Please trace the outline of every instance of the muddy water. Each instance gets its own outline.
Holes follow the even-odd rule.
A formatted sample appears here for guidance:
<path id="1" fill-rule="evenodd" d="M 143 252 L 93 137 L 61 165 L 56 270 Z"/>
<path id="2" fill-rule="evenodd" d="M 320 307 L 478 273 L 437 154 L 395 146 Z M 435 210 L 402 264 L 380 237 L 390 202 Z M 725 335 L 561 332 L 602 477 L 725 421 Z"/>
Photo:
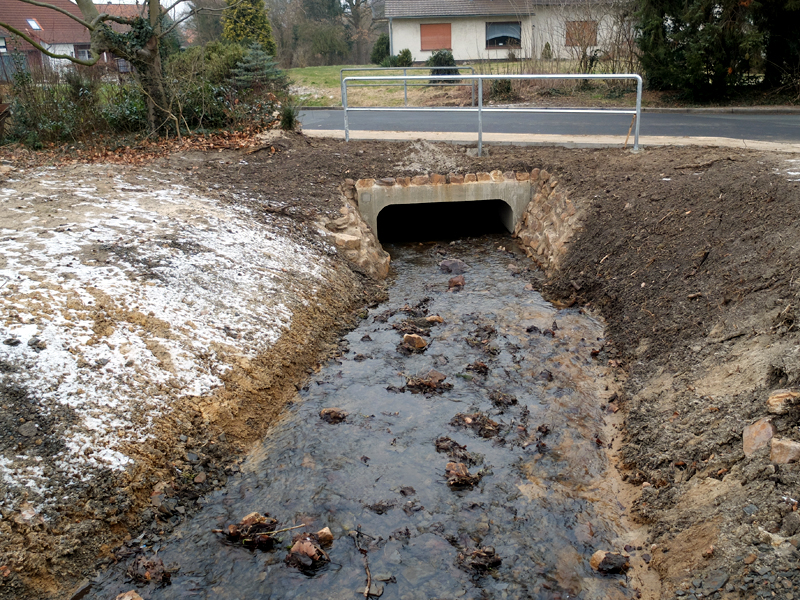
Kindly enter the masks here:
<path id="1" fill-rule="evenodd" d="M 617 577 L 598 576 L 588 564 L 594 550 L 619 547 L 621 506 L 603 483 L 608 461 L 598 445 L 609 374 L 590 353 L 602 345 L 602 324 L 576 310 L 557 310 L 525 287 L 531 278 L 526 259 L 498 249 L 514 242 L 502 235 L 465 243 L 390 247 L 396 274 L 387 302 L 371 310 L 360 326 L 346 337 L 349 349 L 313 376 L 295 404 L 224 489 L 207 497 L 201 514 L 178 528 L 158 552 L 165 564 L 179 567 L 169 587 L 137 589 L 144 599 L 356 598 L 364 593 L 365 556 L 357 550 L 352 532 L 358 530 L 376 589 L 386 599 L 473 598 L 626 598 L 634 595 Z M 252 511 L 268 512 L 284 526 L 305 522 L 309 532 L 328 526 L 336 538 L 329 552 L 331 563 L 311 576 L 283 564 L 292 533 L 287 533 L 278 549 L 260 553 L 224 543 L 212 530 L 235 522 Z M 470 472 L 483 477 L 473 488 L 451 489 L 445 478 L 445 465 L 452 459 L 436 450 L 435 440 L 445 436 L 466 447 L 471 459 Z M 403 334 L 393 327 L 439 314 L 445 322 L 431 326 L 424 353 L 406 355 L 397 350 Z M 488 437 L 450 423 L 456 415 L 482 412 L 498 424 L 498 434 Z M 499 568 L 481 574 L 459 557 L 490 545 L 503 561 Z M 407 380 L 426 376 L 432 369 L 442 373 L 453 387 L 440 393 L 412 393 Z M 107 575 L 92 591 L 95 598 L 110 598 L 133 587 L 121 570 Z M 448 292 L 448 275 L 437 264 L 444 259 L 461 258 L 468 266 L 465 288 Z M 335 406 L 349 413 L 346 422 L 331 425 L 318 417 L 321 409 Z M 489 399 L 496 398 L 516 397 L 518 404 L 499 408 Z"/>

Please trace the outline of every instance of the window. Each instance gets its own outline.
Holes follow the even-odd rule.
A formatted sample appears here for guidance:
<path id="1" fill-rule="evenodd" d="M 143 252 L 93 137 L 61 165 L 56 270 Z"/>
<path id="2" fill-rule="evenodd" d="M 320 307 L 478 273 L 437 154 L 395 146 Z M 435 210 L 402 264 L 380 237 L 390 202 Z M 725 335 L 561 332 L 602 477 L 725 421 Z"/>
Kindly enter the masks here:
<path id="1" fill-rule="evenodd" d="M 90 51 L 91 46 L 87 44 L 85 45 L 75 45 L 75 56 L 79 59 L 84 60 L 88 60 L 91 58 Z"/>
<path id="2" fill-rule="evenodd" d="M 31 29 L 36 30 L 41 30 L 42 28 L 36 20 L 37 19 L 27 19 L 27 22 L 31 28 Z"/>
<path id="3" fill-rule="evenodd" d="M 566 46 L 573 47 L 587 48 L 597 45 L 597 21 L 568 21 L 566 24 Z"/>
<path id="4" fill-rule="evenodd" d="M 486 22 L 486 47 L 490 48 L 521 47 L 521 22 Z"/>
<path id="5" fill-rule="evenodd" d="M 451 39 L 451 23 L 442 23 L 440 24 L 420 24 L 421 42 L 421 51 L 433 51 L 445 49 L 452 50 Z"/>
<path id="6" fill-rule="evenodd" d="M 4 37 L 0 37 L 0 53 L 7 53 L 7 47 L 6 40 Z"/>

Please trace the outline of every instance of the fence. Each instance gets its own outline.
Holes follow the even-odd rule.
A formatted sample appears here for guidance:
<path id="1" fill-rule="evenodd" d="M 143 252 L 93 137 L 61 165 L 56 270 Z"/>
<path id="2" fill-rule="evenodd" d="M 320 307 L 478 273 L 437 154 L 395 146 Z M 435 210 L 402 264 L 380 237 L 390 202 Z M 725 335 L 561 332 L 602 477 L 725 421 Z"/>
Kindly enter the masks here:
<path id="1" fill-rule="evenodd" d="M 357 84 L 349 86 L 351 87 L 398 87 L 402 85 L 404 89 L 404 106 L 408 106 L 408 87 L 421 87 L 434 86 L 438 87 L 457 86 L 471 86 L 472 90 L 472 101 L 471 105 L 475 107 L 475 82 L 467 84 L 461 83 L 437 83 L 433 82 L 425 83 L 416 83 L 408 84 L 407 80 L 408 78 L 407 71 L 412 70 L 422 70 L 429 71 L 434 70 L 439 70 L 443 71 L 457 69 L 459 73 L 463 70 L 468 71 L 474 76 L 475 72 L 474 67 L 470 66 L 454 67 L 420 67 L 373 67 L 357 68 L 351 67 L 340 69 L 340 86 L 344 82 L 344 71 L 358 72 L 377 71 L 403 71 L 404 83 L 374 84 Z M 400 77 L 389 76 L 385 77 L 372 76 L 377 78 L 376 80 L 397 79 Z M 348 76 L 347 80 L 356 79 Z M 457 76 L 456 81 L 461 81 Z"/>
<path id="2" fill-rule="evenodd" d="M 420 82 L 430 80 L 431 76 L 404 76 L 387 77 L 373 76 L 343 77 L 341 81 L 344 122 L 345 140 L 349 142 L 349 124 L 348 115 L 352 111 L 444 112 L 477 112 L 478 120 L 478 156 L 482 154 L 483 112 L 548 113 L 627 114 L 634 115 L 630 128 L 635 128 L 633 149 L 638 152 L 641 114 L 642 78 L 637 74 L 537 74 L 515 75 L 434 75 L 437 81 L 451 80 L 458 81 L 465 79 L 477 81 L 478 93 L 478 107 L 348 107 L 347 87 L 362 86 L 367 84 L 348 85 L 353 82 L 381 81 L 386 80 L 401 81 L 418 81 L 417 85 L 428 85 Z M 483 80 L 509 80 L 558 79 L 586 80 L 593 79 L 632 80 L 637 81 L 636 109 L 556 108 L 517 107 L 511 108 L 483 107 Z"/>

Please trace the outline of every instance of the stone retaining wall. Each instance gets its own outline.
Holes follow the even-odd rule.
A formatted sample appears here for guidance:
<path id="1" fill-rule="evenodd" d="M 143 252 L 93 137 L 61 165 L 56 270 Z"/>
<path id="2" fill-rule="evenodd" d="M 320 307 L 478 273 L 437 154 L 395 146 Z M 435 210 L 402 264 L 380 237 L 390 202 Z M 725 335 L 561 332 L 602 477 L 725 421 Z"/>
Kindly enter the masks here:
<path id="1" fill-rule="evenodd" d="M 340 209 L 341 216 L 335 219 L 327 220 L 320 224 L 328 240 L 349 260 L 358 266 L 371 276 L 380 279 L 386 278 L 389 271 L 390 257 L 382 248 L 373 230 L 367 225 L 357 207 L 353 191 L 355 183 L 349 178 L 342 187 L 343 199 L 343 205 Z"/>
<path id="2" fill-rule="evenodd" d="M 355 247 L 356 241 L 346 236 L 360 236 L 365 229 L 371 236 L 365 247 L 372 248 L 372 240 L 380 248 L 375 237 L 378 213 L 387 205 L 398 204 L 465 201 L 494 199 L 506 201 L 508 213 L 501 215 L 509 230 L 518 238 L 530 257 L 546 270 L 558 268 L 569 241 L 579 227 L 581 215 L 559 185 L 558 181 L 545 170 L 534 169 L 530 172 L 521 171 L 457 174 L 434 174 L 406 177 L 375 179 L 346 180 L 342 189 L 350 209 L 350 230 L 341 233 L 339 243 Z M 352 220 L 352 209 L 363 218 L 357 226 Z"/>
<path id="3" fill-rule="evenodd" d="M 530 174 L 532 198 L 525 211 L 515 228 L 514 232 L 531 257 L 545 270 L 557 269 L 567 250 L 566 246 L 575 233 L 580 230 L 581 213 L 567 196 L 566 190 L 561 190 L 558 181 L 545 170 L 533 169 Z"/>

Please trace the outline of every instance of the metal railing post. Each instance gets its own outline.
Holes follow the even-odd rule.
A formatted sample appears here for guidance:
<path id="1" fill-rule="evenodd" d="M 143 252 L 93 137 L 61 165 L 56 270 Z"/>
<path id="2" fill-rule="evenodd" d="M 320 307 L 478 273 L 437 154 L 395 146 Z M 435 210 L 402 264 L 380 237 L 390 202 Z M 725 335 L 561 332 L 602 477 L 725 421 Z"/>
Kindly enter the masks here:
<path id="1" fill-rule="evenodd" d="M 478 157 L 482 157 L 482 132 L 483 126 L 482 122 L 483 94 L 483 79 L 479 77 L 478 82 Z"/>
<path id="2" fill-rule="evenodd" d="M 641 108 L 642 88 L 643 84 L 641 76 L 636 75 L 637 85 L 636 115 L 634 146 L 634 151 L 638 153 L 639 147 L 640 120 L 641 112 Z"/>
<path id="3" fill-rule="evenodd" d="M 474 76 L 471 80 L 471 85 L 470 83 L 471 91 L 471 106 L 474 107 L 475 105 L 475 81 Z M 473 67 L 470 67 L 471 71 L 471 74 L 474 75 L 475 71 Z"/>
<path id="4" fill-rule="evenodd" d="M 408 106 L 407 85 L 407 69 L 403 68 L 404 84 L 404 106 Z"/>
<path id="5" fill-rule="evenodd" d="M 345 141 L 349 143 L 349 130 L 348 117 L 347 94 L 347 78 L 342 79 L 342 102 L 344 117 L 344 121 Z"/>

